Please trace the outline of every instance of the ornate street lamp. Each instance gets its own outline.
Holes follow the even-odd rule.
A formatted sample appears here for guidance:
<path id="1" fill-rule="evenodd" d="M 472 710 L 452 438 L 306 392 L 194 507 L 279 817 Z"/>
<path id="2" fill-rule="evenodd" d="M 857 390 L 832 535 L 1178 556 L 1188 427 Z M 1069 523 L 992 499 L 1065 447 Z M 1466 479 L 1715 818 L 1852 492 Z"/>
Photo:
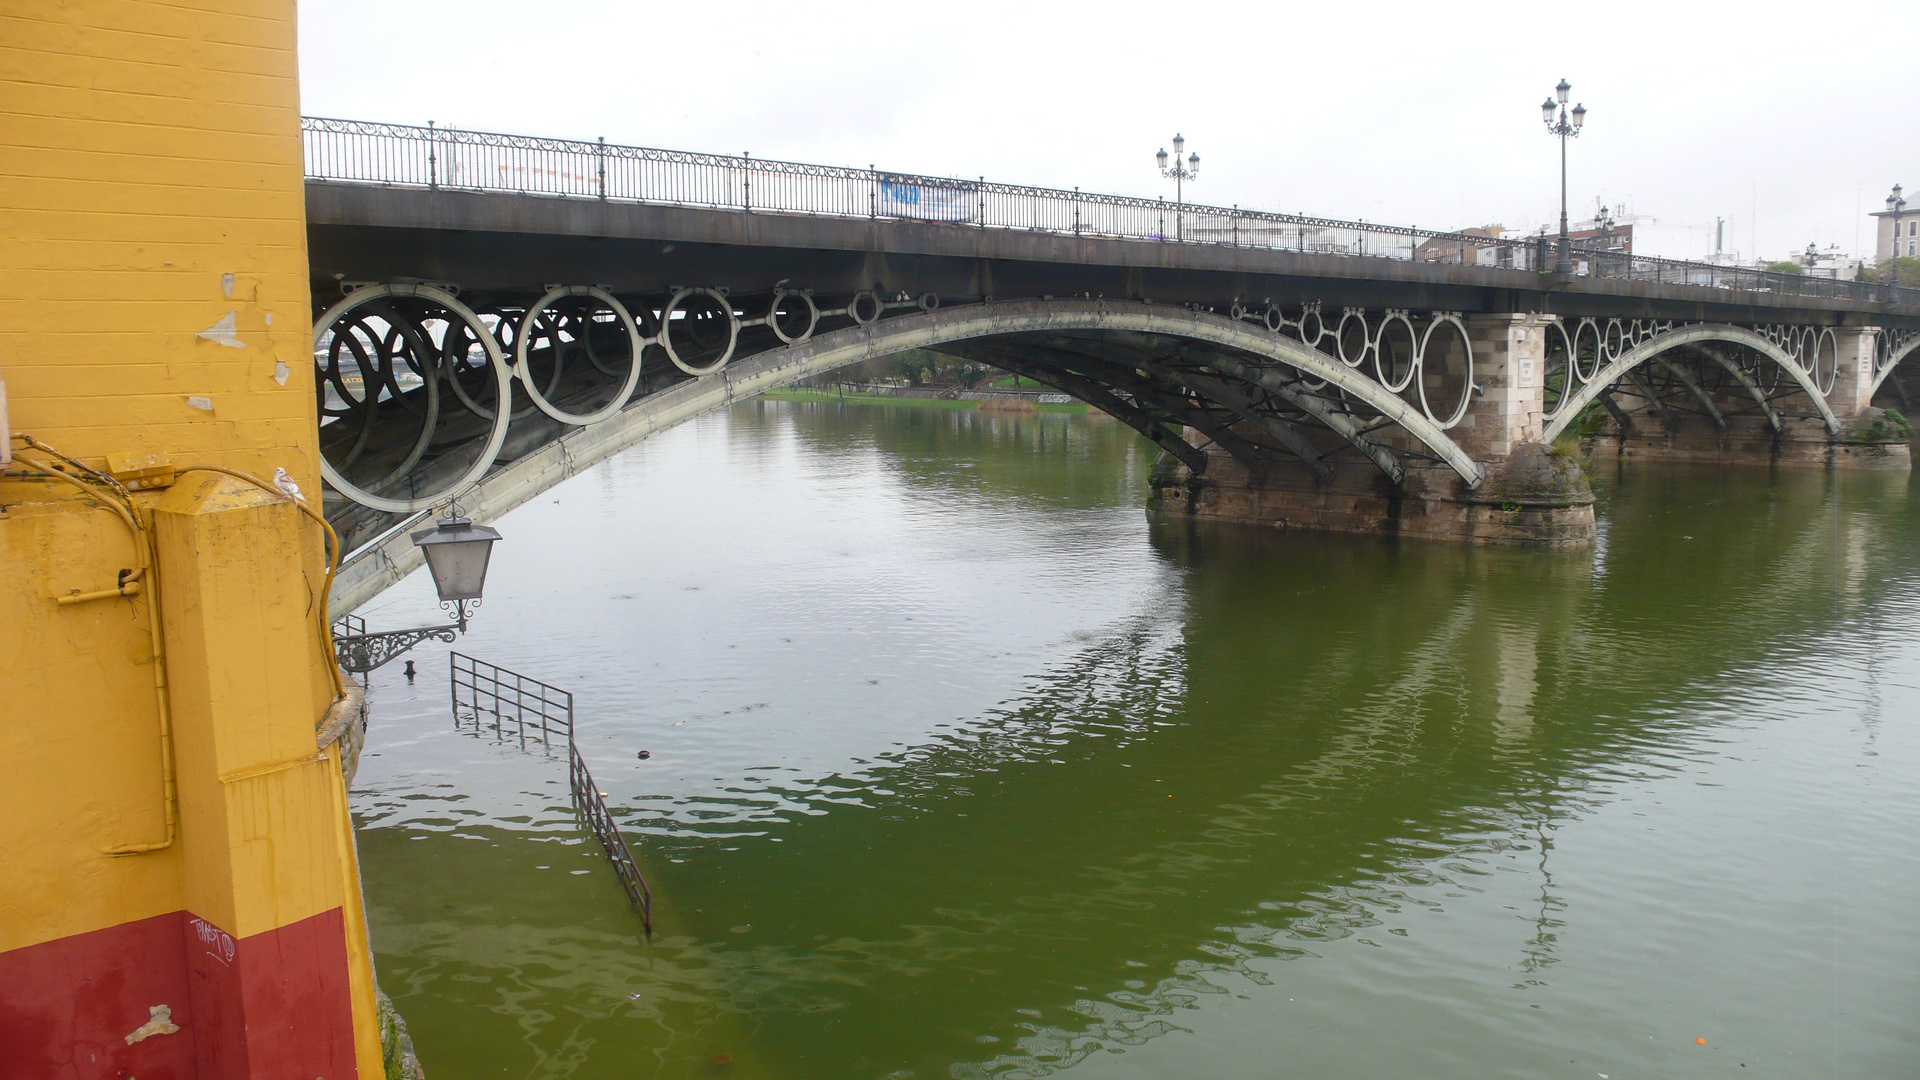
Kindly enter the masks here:
<path id="1" fill-rule="evenodd" d="M 1583 104 L 1578 104 L 1569 112 L 1566 108 L 1571 85 L 1563 78 L 1555 88 L 1555 96 L 1545 100 L 1542 105 L 1543 118 L 1549 133 L 1559 138 L 1561 147 L 1562 203 L 1560 218 L 1560 250 L 1554 273 L 1568 277 L 1572 272 L 1567 205 L 1567 139 L 1578 136 L 1583 126 L 1586 112 Z"/>
<path id="2" fill-rule="evenodd" d="M 1898 278 L 1899 268 L 1897 260 L 1899 256 L 1900 223 L 1902 214 L 1908 202 L 1902 195 L 1902 186 L 1896 182 L 1886 200 L 1887 209 L 1892 216 L 1892 245 L 1890 249 L 1889 273 L 1889 283 L 1897 286 L 1899 282 Z"/>
<path id="3" fill-rule="evenodd" d="M 451 509 L 433 528 L 414 532 L 410 537 L 422 552 L 442 607 L 452 611 L 454 624 L 334 637 L 336 657 L 343 670 L 362 675 L 385 664 L 422 642 L 435 639 L 450 643 L 467 628 L 470 603 L 477 605 L 481 599 L 492 545 L 501 535 L 491 527 L 477 526 Z"/>
<path id="4" fill-rule="evenodd" d="M 1180 157 L 1186 143 L 1182 135 L 1176 134 L 1173 138 L 1172 167 L 1168 165 L 1169 155 L 1163 147 L 1155 155 L 1157 164 L 1164 178 L 1173 179 L 1176 183 L 1176 239 L 1183 239 L 1183 217 L 1181 210 L 1183 203 L 1183 185 L 1185 181 L 1196 180 L 1200 159 L 1197 153 L 1192 154 L 1183 162 Z"/>

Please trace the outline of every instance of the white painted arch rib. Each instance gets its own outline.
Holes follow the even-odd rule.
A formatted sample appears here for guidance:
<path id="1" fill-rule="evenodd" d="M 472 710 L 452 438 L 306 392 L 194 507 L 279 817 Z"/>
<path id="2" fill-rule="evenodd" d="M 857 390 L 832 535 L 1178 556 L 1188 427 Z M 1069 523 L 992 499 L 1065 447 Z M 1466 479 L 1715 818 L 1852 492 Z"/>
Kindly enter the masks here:
<path id="1" fill-rule="evenodd" d="M 573 430 L 481 480 L 459 499 L 464 512 L 478 523 L 488 523 L 590 465 L 694 417 L 776 387 L 863 361 L 913 349 L 1015 333 L 1114 330 L 1174 336 L 1228 348 L 1277 361 L 1343 390 L 1396 423 L 1457 472 L 1470 488 L 1484 481 L 1483 469 L 1417 408 L 1336 359 L 1255 324 L 1188 309 L 1127 301 L 1065 299 L 1008 301 L 939 309 L 842 329 L 730 363 L 718 373 L 677 384 L 639 400 L 605 422 Z M 427 515 L 422 512 L 351 554 L 342 567 L 330 595 L 330 611 L 349 612 L 420 565 L 420 558 L 406 531 Z"/>
<path id="2" fill-rule="evenodd" d="M 1878 394 L 1884 382 L 1901 363 L 1920 349 L 1920 336 L 1917 336 L 1893 352 L 1889 360 L 1875 375 L 1868 398 L 1869 401 Z"/>
<path id="3" fill-rule="evenodd" d="M 1542 441 L 1551 442 L 1558 438 L 1586 407 L 1631 371 L 1672 349 L 1691 344 L 1711 342 L 1744 346 L 1774 361 L 1800 386 L 1804 394 L 1814 403 L 1830 433 L 1838 433 L 1841 425 L 1808 373 L 1802 370 L 1790 354 L 1756 332 L 1729 324 L 1693 324 L 1658 334 L 1622 354 L 1595 375 L 1559 411 L 1556 418 L 1543 433 Z"/>

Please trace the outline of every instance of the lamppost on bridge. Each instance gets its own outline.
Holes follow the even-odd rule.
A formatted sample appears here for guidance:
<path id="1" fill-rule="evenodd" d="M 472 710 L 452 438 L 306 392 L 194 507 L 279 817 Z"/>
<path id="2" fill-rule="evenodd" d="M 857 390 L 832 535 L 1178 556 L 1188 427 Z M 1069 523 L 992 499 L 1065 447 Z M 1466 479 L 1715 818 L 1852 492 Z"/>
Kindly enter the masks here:
<path id="1" fill-rule="evenodd" d="M 1900 220 L 1907 203 L 1902 194 L 1902 186 L 1896 182 L 1886 200 L 1888 211 L 1892 216 L 1892 244 L 1890 249 L 1889 272 L 1889 283 L 1897 286 L 1899 270 L 1898 261 L 1899 256 Z"/>
<path id="2" fill-rule="evenodd" d="M 1586 112 L 1583 104 L 1578 104 L 1569 112 L 1566 107 L 1571 86 L 1563 77 L 1555 88 L 1555 97 L 1549 97 L 1542 104 L 1543 117 L 1549 133 L 1560 138 L 1561 154 L 1561 185 L 1562 203 L 1560 217 L 1560 249 L 1554 273 L 1564 276 L 1572 274 L 1567 203 L 1567 138 L 1578 136 L 1583 126 Z"/>
<path id="3" fill-rule="evenodd" d="M 1163 147 L 1156 153 L 1156 161 L 1164 178 L 1174 179 L 1176 183 L 1176 239 L 1183 239 L 1183 183 L 1188 180 L 1197 180 L 1197 171 L 1200 161 L 1198 154 L 1193 152 L 1183 163 L 1181 156 L 1185 142 L 1182 135 L 1176 134 L 1173 138 L 1172 168 L 1168 166 L 1169 155 Z"/>

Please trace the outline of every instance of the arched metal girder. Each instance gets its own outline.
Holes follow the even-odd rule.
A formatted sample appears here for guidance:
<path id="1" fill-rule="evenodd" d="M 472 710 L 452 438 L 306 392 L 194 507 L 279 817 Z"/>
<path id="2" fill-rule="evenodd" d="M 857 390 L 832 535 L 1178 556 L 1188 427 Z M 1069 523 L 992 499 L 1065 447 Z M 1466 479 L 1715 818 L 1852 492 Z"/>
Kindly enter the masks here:
<path id="1" fill-rule="evenodd" d="M 1355 369 L 1291 339 L 1214 314 L 1132 301 L 1070 299 L 1009 301 L 951 307 L 891 317 L 866 326 L 850 327 L 734 360 L 717 373 L 680 382 L 639 399 L 607 421 L 566 432 L 459 490 L 461 508 L 477 523 L 489 522 L 588 466 L 686 420 L 768 390 L 856 363 L 905 351 L 1006 334 L 1060 332 L 1128 332 L 1201 341 L 1249 357 L 1248 368 L 1324 382 L 1399 425 L 1474 488 L 1483 481 L 1483 471 L 1435 422 Z M 402 527 L 351 554 L 335 581 L 332 609 L 348 612 L 421 564 L 417 548 L 409 542 Z"/>
<path id="2" fill-rule="evenodd" d="M 1217 402 L 1258 429 L 1305 463 L 1322 483 L 1331 481 L 1334 472 L 1325 460 L 1325 455 L 1305 436 L 1297 425 L 1269 411 L 1261 411 L 1251 397 L 1217 376 L 1208 376 L 1178 369 L 1169 369 L 1170 376 L 1204 398 Z"/>
<path id="3" fill-rule="evenodd" d="M 976 345 L 948 345 L 939 350 L 962 358 L 979 360 L 1049 385 L 1113 416 L 1153 441 L 1185 464 L 1195 474 L 1204 473 L 1208 462 L 1205 452 L 1188 443 L 1162 420 L 1132 401 L 1119 397 L 1100 384 L 1084 376 L 1052 366 L 1036 364 Z"/>
<path id="4" fill-rule="evenodd" d="M 1868 400 L 1879 392 L 1882 384 L 1891 377 L 1899 364 L 1920 349 L 1920 336 L 1916 336 L 1894 352 L 1882 369 L 1876 373 L 1870 392 Z M 1895 385 L 1904 402 L 1906 396 L 1905 388 L 1901 380 L 1895 379 Z"/>
<path id="5" fill-rule="evenodd" d="M 1209 358 L 1208 363 L 1219 370 L 1253 384 L 1290 402 L 1344 438 L 1381 469 L 1397 485 L 1405 479 L 1405 465 L 1394 452 L 1368 437 L 1352 414 L 1336 411 L 1323 399 L 1299 386 L 1298 379 L 1288 379 L 1279 369 L 1247 363 L 1232 357 L 1215 355 Z"/>
<path id="6" fill-rule="evenodd" d="M 1624 372 L 1623 377 L 1634 389 L 1637 393 L 1649 402 L 1660 418 L 1663 425 L 1671 433 L 1677 431 L 1678 427 L 1677 421 L 1664 401 L 1657 395 L 1646 381 L 1641 370 L 1636 368 Z"/>
<path id="7" fill-rule="evenodd" d="M 1152 354 L 1109 342 L 1053 336 L 1031 345 L 1021 338 L 1018 345 L 1059 363 L 1093 366 L 1101 376 L 1168 409 L 1178 408 L 1187 393 L 1257 427 L 1291 453 L 1303 460 L 1323 483 L 1332 479 L 1332 469 L 1322 460 L 1324 456 L 1292 423 L 1258 409 L 1247 395 L 1216 378 L 1209 378 L 1153 359 Z M 1210 428 L 1199 428 L 1232 454 L 1238 445 L 1249 455 L 1241 461 L 1254 471 L 1265 465 L 1258 449 L 1232 433 L 1231 420 L 1223 424 L 1208 417 Z M 1109 355 L 1116 350 L 1129 354 L 1119 358 Z"/>
<path id="8" fill-rule="evenodd" d="M 1298 370 L 1274 365 L 1262 365 L 1220 349 L 1203 349 L 1183 340 L 1175 348 L 1181 358 L 1198 367 L 1207 368 L 1259 388 L 1286 401 L 1346 440 L 1383 471 L 1395 485 L 1405 480 L 1404 462 L 1392 451 L 1369 438 L 1354 415 L 1336 409 L 1329 400 L 1306 388 Z M 1156 362 L 1148 359 L 1156 353 L 1157 339 L 1142 334 L 1120 333 L 1107 335 L 1103 341 L 1132 351 L 1144 366 Z"/>
<path id="9" fill-rule="evenodd" d="M 1723 352 L 1717 348 L 1709 345 L 1701 347 L 1700 351 L 1722 367 L 1745 388 L 1761 408 L 1773 431 L 1777 433 L 1784 429 L 1784 425 L 1765 393 L 1741 367 L 1725 356 Z"/>
<path id="10" fill-rule="evenodd" d="M 1262 470 L 1266 463 L 1259 448 L 1232 430 L 1232 418 L 1213 415 L 1218 403 L 1191 397 L 1176 383 L 1162 383 L 1153 377 L 1144 377 L 1130 369 L 1088 357 L 1046 348 L 1020 338 L 975 341 L 940 347 L 940 351 L 978 359 L 990 364 L 1026 364 L 1033 370 L 1072 370 L 1081 378 L 1098 385 L 1109 385 L 1123 392 L 1138 405 L 1151 407 L 1177 425 L 1191 427 L 1254 472 Z"/>
<path id="11" fill-rule="evenodd" d="M 1701 403 L 1718 428 L 1724 432 L 1727 422 L 1722 412 L 1696 379 L 1680 365 L 1663 356 L 1655 361 L 1690 390 Z"/>
<path id="12" fill-rule="evenodd" d="M 1668 350 L 1682 346 L 1715 343 L 1738 345 L 1748 348 L 1774 361 L 1794 380 L 1817 409 L 1830 433 L 1838 434 L 1841 425 L 1808 373 L 1802 370 L 1789 354 L 1758 333 L 1728 324 L 1694 324 L 1658 334 L 1622 354 L 1600 371 L 1574 394 L 1543 433 L 1542 441 L 1550 442 L 1559 437 L 1586 407 L 1629 373 Z"/>

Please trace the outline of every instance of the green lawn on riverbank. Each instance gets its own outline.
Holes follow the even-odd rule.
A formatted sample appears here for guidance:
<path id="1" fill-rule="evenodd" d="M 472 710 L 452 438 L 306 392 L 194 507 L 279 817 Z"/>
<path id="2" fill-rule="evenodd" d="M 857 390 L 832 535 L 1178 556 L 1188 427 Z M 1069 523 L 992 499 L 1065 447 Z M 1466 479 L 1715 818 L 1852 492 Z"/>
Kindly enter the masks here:
<path id="1" fill-rule="evenodd" d="M 868 403 L 925 408 L 948 409 L 977 409 L 986 402 L 972 400 L 944 399 L 914 397 L 900 397 L 860 392 L 847 392 L 795 387 L 783 387 L 764 392 L 761 396 L 772 400 L 795 401 Z M 1046 413 L 1084 413 L 1088 406 L 1079 402 L 1061 404 L 1049 403 L 1035 403 L 1035 410 Z"/>

